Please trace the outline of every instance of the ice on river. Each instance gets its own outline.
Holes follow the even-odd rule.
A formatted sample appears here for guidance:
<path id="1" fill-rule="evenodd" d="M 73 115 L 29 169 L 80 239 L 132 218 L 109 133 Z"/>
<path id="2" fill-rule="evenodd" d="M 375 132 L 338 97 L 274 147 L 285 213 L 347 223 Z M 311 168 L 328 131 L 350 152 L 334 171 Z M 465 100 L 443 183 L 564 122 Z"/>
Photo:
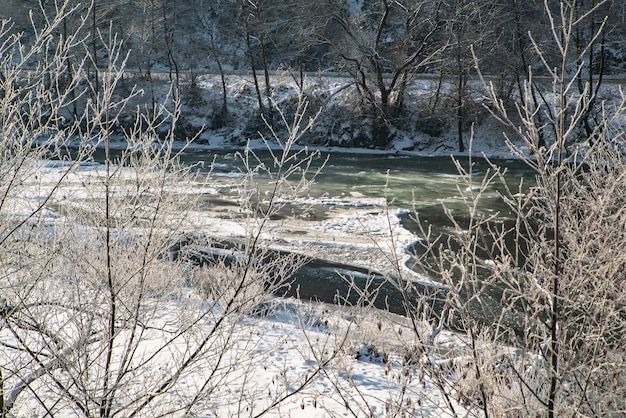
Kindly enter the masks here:
<path id="1" fill-rule="evenodd" d="M 220 387 L 206 405 L 205 412 L 198 411 L 197 416 L 228 416 L 244 413 L 248 415 L 262 411 L 280 397 L 288 398 L 265 416 L 294 416 L 315 417 L 344 415 L 348 409 L 359 416 L 384 416 L 395 401 L 414 402 L 412 412 L 417 415 L 444 416 L 446 408 L 443 392 L 418 368 L 408 370 L 399 354 L 363 356 L 358 353 L 370 352 L 377 332 L 364 329 L 374 323 L 364 319 L 356 323 L 328 311 L 305 307 L 298 302 L 286 302 L 281 309 L 274 309 L 269 316 L 245 318 L 232 329 L 233 346 L 227 355 L 237 359 Z M 407 214 L 407 210 L 389 207 L 383 200 L 353 196 L 349 197 L 283 201 L 292 205 L 320 204 L 331 207 L 331 214 L 322 221 L 287 219 L 269 222 L 263 236 L 275 243 L 279 238 L 284 242 L 305 248 L 310 245 L 337 249 L 358 248 L 364 253 L 382 252 L 405 256 L 405 249 L 418 238 L 402 226 L 400 217 Z M 51 224 L 61 221 L 61 212 L 53 210 L 66 201 L 71 201 L 73 205 L 86 205 L 102 196 L 98 190 L 104 167 L 100 164 L 82 164 L 68 175 L 64 163 L 43 162 L 35 175 L 24 180 L 12 207 L 17 215 L 42 205 L 42 217 Z M 223 213 L 199 213 L 207 230 L 218 235 L 244 235 L 248 226 L 236 218 L 225 219 Z M 175 402 L 193 391 L 204 378 L 200 367 L 182 379 L 173 387 L 169 400 Z M 183 302 L 172 301 L 161 306 L 160 322 L 175 324 Z M 153 352 L 169 338 L 166 332 L 156 332 L 140 347 L 148 353 Z M 338 349 L 335 361 L 320 369 L 318 362 L 321 354 Z M 297 384 L 319 370 L 323 370 L 298 393 L 292 393 Z M 38 407 L 33 396 L 32 401 L 21 404 L 15 412 L 27 412 Z M 170 347 L 172 352 L 186 352 L 185 342 L 181 339 Z M 211 321 L 198 321 L 198 332 L 210 332 Z M 347 326 L 353 328 L 350 340 L 340 339 Z M 47 197 L 61 178 L 65 183 L 55 191 L 54 198 Z M 202 188 L 206 194 L 218 195 L 220 188 Z M 45 386 L 43 380 L 32 385 L 34 391 Z M 378 347 L 384 347 L 385 338 L 381 337 Z M 323 326 L 311 324 L 311 317 L 318 324 L 328 324 Z M 351 257 L 348 262 L 359 262 Z M 47 396 L 43 390 L 38 396 Z"/>

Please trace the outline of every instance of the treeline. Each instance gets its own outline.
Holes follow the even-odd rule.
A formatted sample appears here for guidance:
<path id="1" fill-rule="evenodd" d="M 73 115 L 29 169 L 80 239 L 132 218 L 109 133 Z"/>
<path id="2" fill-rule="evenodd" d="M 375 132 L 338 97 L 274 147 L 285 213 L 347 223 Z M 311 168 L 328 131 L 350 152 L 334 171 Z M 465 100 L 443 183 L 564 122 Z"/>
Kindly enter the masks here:
<path id="1" fill-rule="evenodd" d="M 623 72 L 626 64 L 624 43 L 626 6 L 621 0 L 326 0 L 319 1 L 297 0 L 93 0 L 89 2 L 53 0 L 27 1 L 13 0 L 0 4 L 0 17 L 11 17 L 14 30 L 33 37 L 31 18 L 37 26 L 64 6 L 70 12 L 59 27 L 55 42 L 62 43 L 71 34 L 77 33 L 85 40 L 67 59 L 68 73 L 72 73 L 73 62 L 89 55 L 86 67 L 96 89 L 98 85 L 97 69 L 103 70 L 109 60 L 107 45 L 112 37 L 122 41 L 121 56 L 128 54 L 127 67 L 136 71 L 145 80 L 151 81 L 155 72 L 167 72 L 171 81 L 179 85 L 184 79 L 193 83 L 200 72 L 208 71 L 221 74 L 223 83 L 223 112 L 228 106 L 224 73 L 230 69 L 250 71 L 253 76 L 256 101 L 261 112 L 270 111 L 273 88 L 271 72 L 278 69 L 289 70 L 302 89 L 306 72 L 337 71 L 351 76 L 358 112 L 371 119 L 370 146 L 386 147 L 390 140 L 389 127 L 402 127 L 412 110 L 408 108 L 407 88 L 419 73 L 437 74 L 441 80 L 433 85 L 429 101 L 420 105 L 420 118 L 436 126 L 438 113 L 454 114 L 460 151 L 464 149 L 463 132 L 467 131 L 474 105 L 468 83 L 478 69 L 497 84 L 499 98 L 505 101 L 541 101 L 545 91 L 533 77 L 550 74 L 546 69 L 558 64 L 559 51 L 553 40 L 549 9 L 554 16 L 570 12 L 574 17 L 571 74 L 577 81 L 579 93 L 589 96 L 589 114 L 583 125 L 587 136 L 593 129 L 593 110 L 603 75 Z"/>

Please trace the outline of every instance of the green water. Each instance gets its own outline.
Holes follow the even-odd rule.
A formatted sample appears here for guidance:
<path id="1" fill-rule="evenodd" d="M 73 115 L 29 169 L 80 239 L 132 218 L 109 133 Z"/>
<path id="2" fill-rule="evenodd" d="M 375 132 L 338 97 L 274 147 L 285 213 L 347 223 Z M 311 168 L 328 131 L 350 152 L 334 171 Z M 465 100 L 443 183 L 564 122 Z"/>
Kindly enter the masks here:
<path id="1" fill-rule="evenodd" d="M 419 215 L 421 221 L 432 226 L 437 231 L 449 227 L 449 221 L 443 209 L 444 205 L 462 220 L 467 214 L 467 201 L 473 198 L 485 175 L 494 173 L 494 169 L 486 160 L 473 158 L 470 164 L 466 157 L 458 161 L 468 173 L 471 165 L 471 184 L 468 174 L 460 174 L 451 157 L 420 157 L 416 156 L 379 154 L 322 153 L 320 157 L 314 160 L 311 169 L 316 169 L 325 164 L 315 181 L 309 194 L 313 197 L 337 197 L 356 200 L 359 197 L 386 199 L 393 208 L 410 210 L 414 215 L 405 216 L 405 227 L 414 230 L 415 226 L 411 221 L 415 214 Z M 514 193 L 518 191 L 521 182 L 523 191 L 534 184 L 534 173 L 524 163 L 514 160 L 491 161 L 504 173 L 502 179 L 496 179 L 481 193 L 478 209 L 488 215 L 495 215 L 504 220 L 512 216 L 500 196 L 504 189 L 503 180 Z M 195 152 L 184 154 L 183 160 L 191 163 L 201 161 L 218 163 L 217 173 L 236 172 L 243 169 L 243 165 L 234 152 Z M 271 165 L 269 152 L 256 152 L 263 163 Z"/>
<path id="2" fill-rule="evenodd" d="M 440 236 L 438 243 L 446 243 L 448 236 L 459 233 L 447 215 L 444 207 L 451 211 L 458 225 L 464 229 L 468 221 L 468 207 L 478 192 L 475 188 L 480 186 L 485 176 L 498 170 L 505 174 L 501 177 L 497 177 L 481 191 L 477 206 L 478 214 L 492 217 L 495 222 L 503 223 L 509 231 L 514 225 L 514 217 L 501 197 L 507 187 L 512 193 L 523 192 L 535 184 L 535 173 L 520 161 L 509 160 L 488 162 L 482 159 L 458 160 L 465 173 L 460 173 L 452 158 L 387 155 L 371 155 L 337 153 L 323 156 L 316 164 L 328 158 L 310 193 L 314 197 L 379 198 L 386 198 L 392 207 L 408 211 L 401 218 L 404 227 L 421 238 L 420 229 L 415 220 L 419 217 L 422 227 L 431 229 L 432 237 Z M 499 303 L 504 289 L 488 284 L 479 300 L 469 294 L 461 293 L 470 302 L 472 314 L 479 322 L 489 326 L 502 317 L 501 326 L 520 331 L 520 313 L 514 310 L 503 312 Z M 313 273 L 297 281 L 302 297 L 333 301 L 333 294 L 350 294 L 344 283 L 323 275 L 319 278 Z M 392 286 L 382 286 L 378 291 L 381 304 L 396 313 L 405 314 L 402 298 Z M 406 266 L 424 274 L 424 268 L 431 270 L 427 273 L 433 280 L 439 280 L 437 259 L 427 257 L 416 263 L 414 257 L 407 260 Z M 442 296 L 434 294 L 428 298 L 435 318 L 442 307 Z M 216 162 L 228 162 L 221 169 L 227 171 L 230 163 L 233 168 L 238 164 L 231 154 L 225 154 L 222 159 L 219 155 Z M 416 287 L 416 300 L 433 291 Z M 462 329 L 462 322 L 457 318 L 450 318 L 450 326 Z M 515 246 L 510 233 L 504 239 L 506 245 Z M 481 242 L 488 247 L 491 237 L 483 237 Z M 490 272 L 486 269 L 476 274 L 488 276 Z M 476 254 L 480 257 L 489 258 L 489 254 Z M 319 290 L 326 289 L 327 299 Z M 201 158 L 200 154 L 192 158 Z"/>
<path id="3" fill-rule="evenodd" d="M 474 188 L 480 186 L 484 176 L 500 169 L 504 174 L 502 178 L 497 178 L 482 190 L 477 208 L 479 213 L 494 216 L 496 221 L 512 224 L 513 216 L 500 197 L 506 186 L 515 194 L 522 184 L 521 193 L 534 185 L 535 173 L 522 163 L 514 160 L 491 161 L 496 167 L 481 159 L 460 159 L 459 162 L 466 172 L 461 174 L 450 157 L 423 157 L 400 155 L 376 154 L 323 153 L 311 163 L 311 172 L 325 164 L 312 186 L 308 196 L 315 198 L 324 197 L 354 200 L 369 198 L 386 199 L 392 208 L 405 209 L 406 214 L 401 217 L 404 227 L 421 237 L 420 230 L 414 219 L 419 218 L 423 226 L 431 228 L 434 236 L 441 235 L 444 243 L 446 236 L 457 233 L 443 207 L 450 209 L 461 228 L 467 223 L 468 205 L 477 193 Z M 237 183 L 241 181 L 244 165 L 235 151 L 225 151 L 218 152 L 188 152 L 181 156 L 183 162 L 192 164 L 204 162 L 204 169 L 208 172 L 212 162 L 216 162 L 211 171 L 216 181 Z M 297 282 L 301 297 L 333 302 L 335 294 L 341 291 L 341 286 L 326 275 L 316 276 L 327 271 L 313 269 L 305 278 L 299 278 Z M 490 310 L 483 315 L 485 323 L 490 323 L 492 309 L 498 316 L 501 308 L 499 304 L 501 289 L 492 286 L 481 300 L 481 307 L 474 307 L 476 315 L 487 306 Z M 404 307 L 401 296 L 390 285 L 388 290 L 381 288 L 379 295 L 386 305 L 402 314 Z M 270 152 L 257 152 L 260 162 L 268 166 L 273 166 Z M 258 183 L 268 187 L 272 183 L 267 175 L 261 174 L 257 177 Z M 517 321 L 517 312 L 509 314 L 511 325 Z M 441 300 L 432 302 L 441 308 Z M 418 268 L 410 263 L 406 263 L 409 268 Z M 468 173 L 471 166 L 471 182 Z M 325 290 L 326 298 L 319 290 Z"/>
<path id="4" fill-rule="evenodd" d="M 451 157 L 426 157 L 392 154 L 357 154 L 340 152 L 332 153 L 322 152 L 318 158 L 313 159 L 310 168 L 310 173 L 323 166 L 308 195 L 314 198 L 325 197 L 358 200 L 360 196 L 368 198 L 386 199 L 392 208 L 405 209 L 411 212 L 402 218 L 406 228 L 415 232 L 417 228 L 413 221 L 418 215 L 421 222 L 439 232 L 445 233 L 450 226 L 450 222 L 442 207 L 447 207 L 462 224 L 468 213 L 467 204 L 477 193 L 471 189 L 480 186 L 485 175 L 494 172 L 494 168 L 486 161 L 480 158 L 473 158 L 471 162 L 465 157 L 457 159 L 467 173 L 471 171 L 471 184 L 468 175 L 460 173 Z M 236 150 L 190 151 L 181 155 L 182 162 L 193 164 L 202 162 L 206 171 L 215 162 L 212 170 L 216 179 L 231 178 L 231 182 L 237 182 L 236 176 L 244 171 L 244 165 Z M 522 183 L 522 193 L 535 183 L 534 172 L 518 160 L 493 160 L 493 164 L 504 173 L 502 178 L 514 194 Z M 500 197 L 505 188 L 500 179 L 495 179 L 481 194 L 477 210 L 487 215 L 494 215 L 503 220 L 511 219 L 512 215 Z M 269 151 L 256 151 L 259 161 L 269 167 L 273 166 Z M 104 154 L 100 152 L 94 156 L 97 161 L 104 160 Z M 261 181 L 267 176 L 262 173 L 258 176 Z"/>
<path id="5" fill-rule="evenodd" d="M 469 185 L 468 176 L 460 175 L 451 158 L 439 157 L 411 157 L 342 155 L 331 155 L 329 163 L 320 177 L 318 187 L 329 192 L 337 190 L 348 191 L 356 191 L 370 197 L 384 197 L 395 206 L 409 209 L 414 208 L 419 210 L 444 204 L 454 210 L 462 207 L 463 197 L 470 197 L 466 192 Z M 521 163 L 512 161 L 500 162 L 509 169 L 505 179 L 511 186 L 516 188 L 520 178 L 533 175 Z M 484 160 L 472 162 L 472 187 L 478 186 L 489 167 Z M 500 185 L 494 183 L 482 194 L 487 208 L 505 210 L 504 206 L 493 207 L 494 200 L 497 200 L 497 191 L 501 189 Z M 468 162 L 461 161 L 467 170 Z"/>

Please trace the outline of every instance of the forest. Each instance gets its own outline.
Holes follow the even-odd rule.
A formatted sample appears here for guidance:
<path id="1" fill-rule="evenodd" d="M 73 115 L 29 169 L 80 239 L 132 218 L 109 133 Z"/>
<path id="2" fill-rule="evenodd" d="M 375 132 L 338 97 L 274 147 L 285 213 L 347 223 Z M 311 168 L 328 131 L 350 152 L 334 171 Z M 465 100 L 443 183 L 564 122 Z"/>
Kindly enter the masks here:
<path id="1" fill-rule="evenodd" d="M 211 95 L 197 86 L 199 77 L 208 73 L 221 76 L 221 86 L 215 85 L 210 105 L 203 108 L 210 127 L 228 126 L 235 118 L 229 112 L 229 101 L 235 93 L 228 91 L 228 75 L 235 72 L 249 76 L 254 100 L 246 105 L 254 122 L 247 128 L 253 136 L 265 124 L 254 114 L 271 114 L 281 88 L 277 72 L 311 96 L 312 107 L 324 108 L 321 122 L 313 142 L 352 147 L 387 148 L 400 133 L 424 133 L 436 138 L 447 132 L 455 132 L 457 149 L 463 152 L 467 145 L 470 127 L 488 117 L 476 79 L 479 71 L 496 85 L 498 97 L 513 108 L 518 98 L 541 102 L 550 88 L 550 68 L 558 64 L 560 52 L 552 40 L 551 15 L 558 16 L 562 1 L 521 0 L 328 0 L 312 2 L 297 0 L 149 0 L 131 1 L 95 0 L 91 2 L 67 1 L 65 6 L 69 12 L 55 31 L 53 42 L 63 44 L 70 34 L 80 43 L 64 63 L 68 79 L 88 54 L 90 58 L 81 69 L 97 90 L 98 78 L 94 69 L 105 70 L 110 58 L 106 40 L 114 38 L 121 45 L 116 53 L 124 59 L 125 69 L 133 79 L 129 84 L 142 82 L 154 110 L 156 84 L 166 78 L 177 86 L 181 99 L 190 109 Z M 593 129 L 594 108 L 605 79 L 622 75 L 626 69 L 625 24 L 626 6 L 620 1 L 583 0 L 572 4 L 575 21 L 567 71 L 576 81 L 579 93 L 588 95 L 589 109 L 583 125 L 587 136 Z M 33 25 L 41 26 L 45 16 L 58 12 L 59 1 L 7 1 L 0 5 L 0 17 L 12 18 L 11 33 L 22 33 L 26 44 L 34 36 Z M 331 92 L 312 92 L 305 88 L 306 81 L 327 75 L 342 76 L 343 101 L 331 107 Z M 353 129 L 345 140 L 332 140 L 343 135 L 332 126 L 347 120 Z M 412 87 L 417 79 L 428 76 L 427 93 L 416 94 Z M 182 135 L 193 137 L 203 124 L 190 122 L 186 130 L 181 120 Z M 585 84 L 591 87 L 583 93 Z"/>

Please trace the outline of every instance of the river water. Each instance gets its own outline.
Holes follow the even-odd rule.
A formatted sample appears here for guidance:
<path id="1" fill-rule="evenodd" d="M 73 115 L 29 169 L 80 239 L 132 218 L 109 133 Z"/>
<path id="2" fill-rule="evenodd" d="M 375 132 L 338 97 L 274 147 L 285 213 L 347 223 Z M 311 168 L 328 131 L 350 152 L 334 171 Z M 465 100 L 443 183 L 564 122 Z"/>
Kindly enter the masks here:
<path id="1" fill-rule="evenodd" d="M 473 188 L 479 187 L 484 176 L 494 170 L 491 164 L 506 172 L 503 177 L 512 192 L 517 193 L 521 182 L 524 191 L 535 183 L 535 173 L 523 162 L 516 160 L 494 160 L 490 163 L 482 158 L 473 158 L 470 162 L 466 156 L 457 160 L 467 173 L 470 166 L 472 181 L 468 184 L 468 175 L 461 175 L 452 157 L 429 157 L 381 153 L 375 154 L 335 152 L 322 154 L 312 163 L 311 170 L 316 169 L 325 164 L 309 192 L 309 197 L 323 197 L 362 196 L 368 198 L 385 198 L 392 207 L 409 211 L 403 217 L 406 229 L 418 233 L 412 214 L 418 213 L 421 221 L 432 226 L 434 232 L 445 232 L 450 225 L 442 206 L 451 210 L 454 215 L 462 219 L 467 210 L 463 200 Z M 209 165 L 213 160 L 217 163 L 214 169 L 216 175 L 234 175 L 243 169 L 243 165 L 235 152 L 215 152 L 196 151 L 183 154 L 183 161 L 191 163 L 202 161 Z M 478 209 L 490 214 L 497 213 L 504 220 L 512 215 L 500 197 L 505 186 L 497 179 L 483 191 Z M 271 165 L 270 154 L 266 151 L 255 152 L 264 164 Z"/>
<path id="2" fill-rule="evenodd" d="M 462 199 L 468 195 L 468 176 L 460 174 L 452 157 L 428 157 L 405 154 L 373 153 L 321 152 L 319 157 L 312 160 L 310 171 L 323 167 L 307 196 L 317 198 L 321 197 L 362 196 L 368 198 L 386 198 L 391 207 L 418 212 L 422 221 L 426 221 L 438 231 L 448 225 L 443 209 L 444 205 L 460 218 L 467 211 Z M 503 177 L 511 190 L 516 194 L 521 181 L 524 191 L 535 184 L 535 173 L 525 164 L 518 160 L 491 160 L 491 164 L 482 158 L 457 157 L 458 162 L 467 172 L 471 166 L 471 187 L 478 187 L 486 173 L 493 173 L 492 164 L 505 172 Z M 244 166 L 237 150 L 192 150 L 181 154 L 181 162 L 192 164 L 200 162 L 204 164 L 204 170 L 211 170 L 215 178 L 236 178 L 242 175 Z M 503 220 L 510 215 L 508 209 L 500 197 L 504 188 L 500 181 L 495 180 L 482 192 L 479 209 L 489 213 L 499 213 Z M 272 166 L 271 154 L 267 151 L 255 151 L 261 162 L 268 166 Z M 94 155 L 96 161 L 104 161 L 104 155 L 101 150 Z M 414 231 L 414 225 L 407 221 L 407 227 Z M 114 151 L 112 155 L 114 160 L 119 151 Z"/>
<path id="3" fill-rule="evenodd" d="M 310 171 L 323 167 L 307 194 L 309 199 L 334 198 L 344 198 L 348 201 L 386 200 L 391 208 L 400 214 L 401 226 L 415 235 L 416 243 L 420 238 L 420 230 L 415 220 L 418 215 L 423 227 L 430 227 L 434 236 L 446 237 L 460 232 L 451 223 L 443 207 L 451 211 L 460 226 L 467 221 L 467 208 L 464 199 L 471 198 L 485 176 L 497 169 L 504 172 L 502 179 L 513 193 L 522 192 L 533 186 L 535 181 L 535 173 L 522 162 L 515 160 L 497 160 L 489 162 L 480 158 L 460 158 L 457 166 L 451 157 L 426 157 L 410 155 L 381 153 L 375 154 L 335 152 L 322 154 L 311 162 Z M 302 269 L 296 281 L 301 298 L 335 302 L 338 295 L 350 293 L 350 287 L 341 275 L 350 275 L 349 268 L 337 273 L 337 265 L 321 263 L 310 263 Z M 216 182 L 241 182 L 245 169 L 238 151 L 201 151 L 195 150 L 181 154 L 182 161 L 189 164 L 204 163 L 204 170 L 210 170 Z M 477 211 L 488 215 L 494 215 L 498 221 L 509 222 L 513 220 L 513 216 L 500 196 L 506 186 L 497 178 L 482 191 Z M 402 314 L 407 306 L 396 286 L 387 282 L 381 275 L 377 299 L 375 305 Z M 256 151 L 259 162 L 270 168 L 273 164 L 269 151 Z M 320 205 L 313 219 L 318 222 L 328 216 L 328 205 Z M 494 288 L 488 305 L 498 309 L 499 304 L 498 289 Z M 430 300 L 437 311 L 442 310 L 442 297 L 439 293 Z M 427 293 L 437 288 L 423 287 L 423 283 L 415 286 L 416 292 Z M 261 172 L 257 177 L 258 184 L 271 184 L 263 181 L 270 178 Z M 361 277 L 364 282 L 372 280 L 360 271 L 354 277 Z M 361 206 L 355 205 L 354 210 L 364 210 Z M 414 268 L 408 259 L 407 267 Z M 459 173 L 459 166 L 466 172 Z M 292 213 L 297 203 L 291 206 Z M 353 210 L 349 207 L 343 211 Z"/>
<path id="4" fill-rule="evenodd" d="M 453 214 L 458 225 L 462 226 L 467 222 L 468 212 L 465 199 L 471 198 L 481 184 L 483 178 L 496 170 L 502 171 L 505 175 L 494 180 L 482 191 L 477 210 L 488 216 L 494 216 L 497 221 L 512 224 L 513 215 L 500 196 L 507 186 L 512 193 L 523 193 L 535 184 L 535 173 L 520 160 L 497 160 L 489 162 L 481 158 L 459 159 L 457 165 L 451 157 L 428 157 L 393 154 L 372 154 L 335 152 L 331 154 L 323 153 L 312 165 L 313 170 L 325 162 L 309 193 L 310 198 L 339 197 L 386 200 L 392 208 L 398 209 L 402 226 L 415 235 L 419 242 L 420 230 L 415 220 L 418 215 L 423 227 L 430 227 L 434 236 L 441 236 L 441 242 L 445 242 L 447 236 L 459 233 L 446 214 L 445 207 Z M 337 295 L 350 293 L 349 285 L 336 274 L 329 274 L 329 268 L 319 268 L 311 264 L 296 281 L 299 289 L 299 296 L 329 302 L 336 301 Z M 184 155 L 188 162 L 215 161 L 214 174 L 233 177 L 243 167 L 234 152 L 212 153 L 196 152 Z M 406 302 L 396 286 L 381 278 L 375 305 L 401 314 L 405 313 Z M 492 287 L 472 310 L 488 325 L 500 315 L 500 289 Z M 423 283 L 413 288 L 416 293 L 430 294 L 430 304 L 434 311 L 441 312 L 444 297 L 437 288 L 422 287 Z M 509 312 L 502 324 L 516 330 L 519 319 L 516 312 Z M 258 152 L 261 162 L 271 166 L 270 154 L 266 152 Z M 407 267 L 422 270 L 412 265 L 410 257 L 406 262 Z M 414 299 L 419 299 L 421 295 L 413 294 Z M 323 218 L 322 212 L 317 219 Z M 459 166 L 464 172 L 460 174 Z"/>

